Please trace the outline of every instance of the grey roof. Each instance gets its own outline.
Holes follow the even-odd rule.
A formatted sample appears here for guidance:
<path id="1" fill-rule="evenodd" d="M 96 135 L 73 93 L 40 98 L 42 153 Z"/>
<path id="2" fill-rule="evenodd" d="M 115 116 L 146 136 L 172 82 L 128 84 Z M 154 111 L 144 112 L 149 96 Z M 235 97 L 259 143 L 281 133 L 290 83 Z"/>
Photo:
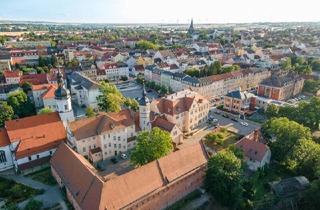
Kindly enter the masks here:
<path id="1" fill-rule="evenodd" d="M 88 90 L 91 89 L 97 89 L 101 86 L 98 83 L 83 75 L 78 72 L 72 72 L 70 76 L 72 86 L 73 85 L 79 85 L 83 87 Z"/>
<path id="2" fill-rule="evenodd" d="M 282 87 L 287 85 L 291 83 L 302 79 L 302 77 L 295 73 L 290 71 L 291 72 L 276 72 L 272 73 L 271 77 L 261 82 L 262 85 L 264 85 L 276 87 Z"/>
<path id="3" fill-rule="evenodd" d="M 242 100 L 247 99 L 253 96 L 254 96 L 254 94 L 247 92 L 241 92 L 241 91 L 239 88 L 238 90 L 232 91 L 226 94 L 226 96 L 233 98 L 241 99 Z"/>
<path id="4" fill-rule="evenodd" d="M 271 183 L 271 186 L 273 190 L 278 196 L 283 197 L 287 197 L 294 196 L 303 191 L 307 189 L 310 185 L 309 181 L 306 177 L 302 176 L 296 176 L 298 177 L 293 177 L 285 179 Z"/>
<path id="5" fill-rule="evenodd" d="M 188 75 L 186 76 L 181 80 L 188 83 L 197 84 L 199 83 L 199 79 L 198 78 L 192 77 Z"/>
<path id="6" fill-rule="evenodd" d="M 19 84 L 0 84 L 0 94 L 6 94 L 12 91 L 19 89 Z"/>

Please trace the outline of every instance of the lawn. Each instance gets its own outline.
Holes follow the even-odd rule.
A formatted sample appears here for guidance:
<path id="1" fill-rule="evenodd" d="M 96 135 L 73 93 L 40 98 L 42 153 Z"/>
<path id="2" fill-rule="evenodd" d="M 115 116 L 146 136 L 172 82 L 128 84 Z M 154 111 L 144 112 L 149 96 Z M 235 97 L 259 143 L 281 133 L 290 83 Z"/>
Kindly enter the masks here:
<path id="1" fill-rule="evenodd" d="M 30 178 L 36 181 L 38 181 L 44 184 L 52 186 L 56 185 L 56 181 L 52 175 L 51 172 L 50 168 L 45 168 L 45 169 L 38 171 L 34 173 L 28 175 Z"/>
<path id="2" fill-rule="evenodd" d="M 5 179 L 0 177 L 0 197 L 6 199 L 6 205 L 15 204 L 16 204 L 34 196 L 42 193 L 42 190 L 40 190 L 34 189 L 24 185 L 14 182 L 15 181 Z"/>
<path id="3" fill-rule="evenodd" d="M 239 135 L 224 128 L 221 128 L 219 131 L 215 131 L 211 133 L 208 134 L 205 138 L 206 138 L 205 143 L 207 146 L 215 150 L 215 151 L 219 151 L 226 148 L 230 145 L 234 144 L 235 143 L 240 139 L 240 135 Z"/>

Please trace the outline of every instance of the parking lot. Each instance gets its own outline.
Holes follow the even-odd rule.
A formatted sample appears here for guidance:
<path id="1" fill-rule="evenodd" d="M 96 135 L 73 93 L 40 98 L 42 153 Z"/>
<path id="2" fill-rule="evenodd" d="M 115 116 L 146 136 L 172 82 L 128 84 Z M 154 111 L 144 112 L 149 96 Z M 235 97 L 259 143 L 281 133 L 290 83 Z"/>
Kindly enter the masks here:
<path id="1" fill-rule="evenodd" d="M 130 158 L 128 157 L 127 159 L 123 159 L 119 156 L 116 156 L 116 158 L 118 162 L 116 163 L 112 162 L 111 159 L 111 158 L 105 160 L 98 164 L 101 165 L 101 170 L 99 170 L 98 174 L 103 177 L 108 177 L 110 178 L 114 176 L 118 176 L 128 172 L 135 168 L 133 166 L 130 162 Z"/>
<path id="2" fill-rule="evenodd" d="M 128 81 L 128 82 L 116 85 L 117 87 L 125 97 L 134 98 L 134 99 L 141 98 L 142 96 L 142 86 L 134 81 Z M 159 95 L 154 91 L 150 91 L 148 92 L 147 93 L 147 97 L 151 100 L 159 98 Z"/>

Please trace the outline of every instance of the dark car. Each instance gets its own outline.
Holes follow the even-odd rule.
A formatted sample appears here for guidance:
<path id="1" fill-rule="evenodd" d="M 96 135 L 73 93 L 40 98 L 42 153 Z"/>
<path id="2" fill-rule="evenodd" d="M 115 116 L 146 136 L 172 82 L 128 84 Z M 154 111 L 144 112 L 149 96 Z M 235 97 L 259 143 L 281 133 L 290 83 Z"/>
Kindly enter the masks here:
<path id="1" fill-rule="evenodd" d="M 112 159 L 111 157 L 111 162 L 114 164 L 118 163 L 118 162 L 117 158 L 113 157 Z"/>
<path id="2" fill-rule="evenodd" d="M 231 118 L 232 121 L 237 122 L 239 121 L 235 118 Z"/>

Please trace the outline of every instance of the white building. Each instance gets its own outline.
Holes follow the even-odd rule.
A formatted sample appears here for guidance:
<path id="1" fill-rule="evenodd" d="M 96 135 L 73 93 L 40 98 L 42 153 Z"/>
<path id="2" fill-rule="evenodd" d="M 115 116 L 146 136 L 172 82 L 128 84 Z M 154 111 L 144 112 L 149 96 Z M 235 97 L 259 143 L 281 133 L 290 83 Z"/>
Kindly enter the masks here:
<path id="1" fill-rule="evenodd" d="M 70 76 L 70 83 L 71 89 L 72 99 L 77 105 L 96 108 L 98 106 L 97 97 L 101 94 L 99 89 L 100 85 L 98 83 L 83 75 L 78 72 L 73 72 Z"/>

